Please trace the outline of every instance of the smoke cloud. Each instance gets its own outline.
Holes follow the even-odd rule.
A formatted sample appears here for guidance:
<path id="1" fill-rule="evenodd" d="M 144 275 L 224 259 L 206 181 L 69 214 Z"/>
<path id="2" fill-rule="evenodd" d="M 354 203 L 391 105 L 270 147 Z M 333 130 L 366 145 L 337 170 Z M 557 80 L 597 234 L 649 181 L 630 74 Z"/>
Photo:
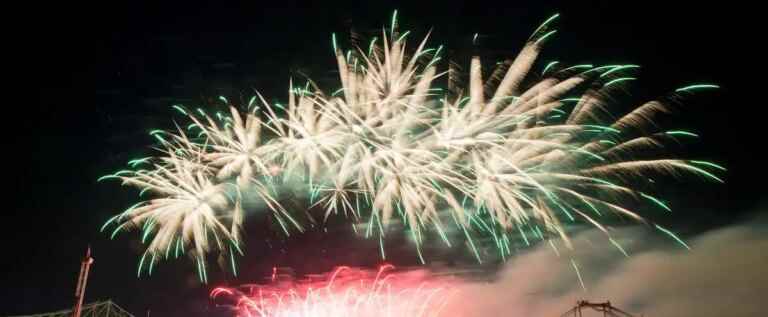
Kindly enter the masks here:
<path id="1" fill-rule="evenodd" d="M 562 249 L 558 256 L 547 243 L 512 260 L 502 269 L 494 282 L 463 284 L 444 310 L 450 316 L 559 316 L 575 306 L 578 299 L 596 302 L 610 301 L 614 306 L 638 316 L 764 316 L 768 311 L 768 226 L 752 223 L 711 231 L 689 239 L 690 251 L 667 241 L 661 242 L 657 234 L 636 228 L 622 229 L 612 235 L 629 251 L 630 257 L 625 257 L 598 232 L 585 232 L 574 237 L 574 250 L 566 254 Z M 575 260 L 586 289 L 582 287 L 570 258 Z M 601 315 L 595 312 L 584 316 Z"/>

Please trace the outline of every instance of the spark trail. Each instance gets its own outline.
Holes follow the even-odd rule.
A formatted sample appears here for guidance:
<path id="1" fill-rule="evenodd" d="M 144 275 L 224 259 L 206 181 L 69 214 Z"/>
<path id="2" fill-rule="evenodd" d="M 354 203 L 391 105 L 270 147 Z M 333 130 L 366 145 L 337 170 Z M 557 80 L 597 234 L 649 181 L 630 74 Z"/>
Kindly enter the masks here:
<path id="1" fill-rule="evenodd" d="M 638 65 L 565 65 L 560 62 L 547 63 L 543 72 L 531 72 L 544 45 L 554 37 L 557 14 L 536 29 L 516 57 L 498 63 L 491 76 L 485 76 L 480 56 L 471 57 L 467 85 L 457 86 L 452 77 L 456 69 L 441 70 L 443 47 L 427 47 L 428 36 L 411 49 L 406 44 L 409 32 L 399 33 L 395 14 L 390 27 L 364 47 L 343 51 L 334 34 L 332 39 L 341 88 L 328 95 L 311 81 L 300 87 L 290 82 L 287 105 L 269 103 L 258 93 L 241 112 L 224 98 L 230 113 L 175 107 L 191 123 L 175 131 L 155 131 L 162 156 L 131 161 L 132 169 L 108 175 L 156 196 L 112 218 L 104 227 L 115 226 L 114 233 L 139 226 L 149 243 L 145 257 L 151 258 L 149 266 L 191 244 L 191 255 L 199 261 L 212 250 L 224 253 L 240 252 L 244 195 L 260 199 L 286 233 L 304 228 L 279 202 L 279 191 L 290 183 L 305 189 L 315 210 L 321 209 L 323 218 L 337 213 L 368 224 L 366 235 L 384 236 L 393 220 L 403 223 L 416 243 L 419 258 L 426 231 L 436 232 L 449 247 L 451 243 L 445 232 L 453 227 L 462 231 L 478 261 L 477 235 L 492 237 L 502 258 L 510 255 L 510 239 L 518 235 L 528 243 L 530 239 L 561 239 L 570 246 L 566 224 L 583 221 L 610 235 L 610 229 L 600 221 L 606 217 L 629 218 L 683 241 L 627 206 L 638 202 L 667 211 L 673 210 L 663 200 L 652 195 L 651 176 L 694 176 L 719 182 L 723 167 L 711 162 L 678 158 L 663 150 L 665 144 L 698 137 L 689 131 L 659 129 L 654 119 L 673 111 L 672 101 L 717 86 L 709 84 L 688 85 L 664 97 L 632 107 L 617 104 L 613 96 L 633 81 Z M 659 153 L 656 157 L 637 159 L 635 153 Z M 440 81 L 449 76 L 446 90 Z"/>

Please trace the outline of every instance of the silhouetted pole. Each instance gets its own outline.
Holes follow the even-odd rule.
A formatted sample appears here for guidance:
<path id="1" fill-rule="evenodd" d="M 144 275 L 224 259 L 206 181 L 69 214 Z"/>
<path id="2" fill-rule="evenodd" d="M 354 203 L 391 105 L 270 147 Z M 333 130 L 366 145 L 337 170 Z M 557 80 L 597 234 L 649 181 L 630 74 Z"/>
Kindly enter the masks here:
<path id="1" fill-rule="evenodd" d="M 73 309 L 72 317 L 80 317 L 81 313 L 87 280 L 90 267 L 94 260 L 91 255 L 90 245 L 87 250 L 86 254 L 81 263 L 81 267 L 79 275 L 76 289 L 75 294 L 75 305 Z"/>

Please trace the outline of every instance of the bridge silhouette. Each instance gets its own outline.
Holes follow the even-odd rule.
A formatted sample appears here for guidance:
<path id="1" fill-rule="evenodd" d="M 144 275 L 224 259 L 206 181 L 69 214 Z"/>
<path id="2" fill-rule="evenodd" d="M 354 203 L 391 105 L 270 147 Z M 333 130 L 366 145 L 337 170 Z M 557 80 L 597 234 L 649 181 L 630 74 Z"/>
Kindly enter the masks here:
<path id="1" fill-rule="evenodd" d="M 613 306 L 610 301 L 602 302 L 591 302 L 583 300 L 579 300 L 575 307 L 561 315 L 561 317 L 583 317 L 585 312 L 595 312 L 602 313 L 602 316 L 607 317 L 636 317 L 636 315 L 633 315 Z M 587 316 L 595 316 L 593 314 Z"/>
<path id="2" fill-rule="evenodd" d="M 575 307 L 561 315 L 561 317 L 583 317 L 585 313 L 593 312 L 601 313 L 605 317 L 638 317 L 637 315 L 633 315 L 613 306 L 609 301 L 599 303 L 580 300 Z M 83 305 L 80 317 L 136 317 L 120 307 L 110 300 Z M 26 315 L 8 316 L 11 317 L 71 317 L 73 313 L 73 309 L 66 309 L 54 312 Z"/>
<path id="3" fill-rule="evenodd" d="M 80 317 L 134 317 L 134 316 L 110 300 L 96 302 L 81 306 Z M 10 317 L 71 317 L 73 314 L 73 309 L 65 309 L 59 311 L 27 315 L 7 316 Z"/>

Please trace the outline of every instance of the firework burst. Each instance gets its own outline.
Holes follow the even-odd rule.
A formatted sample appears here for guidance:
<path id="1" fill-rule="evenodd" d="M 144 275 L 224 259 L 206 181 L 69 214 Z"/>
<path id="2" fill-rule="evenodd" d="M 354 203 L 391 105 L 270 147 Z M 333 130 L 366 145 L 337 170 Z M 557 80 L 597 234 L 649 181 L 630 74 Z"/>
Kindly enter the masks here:
<path id="1" fill-rule="evenodd" d="M 502 257 L 510 256 L 511 234 L 519 234 L 528 242 L 527 231 L 543 239 L 558 238 L 570 245 L 564 222 L 587 222 L 610 236 L 610 230 L 598 220 L 609 214 L 653 224 L 623 203 L 631 200 L 644 201 L 668 210 L 668 204 L 644 191 L 649 175 L 691 174 L 717 181 L 722 180 L 712 172 L 725 169 L 715 163 L 670 157 L 661 149 L 666 143 L 697 135 L 686 131 L 659 129 L 654 123 L 657 116 L 671 111 L 672 101 L 697 90 L 718 88 L 707 83 L 680 88 L 671 95 L 622 112 L 611 97 L 629 82 L 638 65 L 579 65 L 563 67 L 557 62 L 547 64 L 540 76 L 530 73 L 544 44 L 552 37 L 557 14 L 536 29 L 517 57 L 498 63 L 490 76 L 484 77 L 480 56 L 471 57 L 467 87 L 456 85 L 454 66 L 440 72 L 442 47 L 427 48 L 427 37 L 413 49 L 407 49 L 406 39 L 410 32 L 399 33 L 395 16 L 390 27 L 364 47 L 343 52 L 334 34 L 332 41 L 342 87 L 328 95 L 309 80 L 303 88 L 290 84 L 287 106 L 267 103 L 260 95 L 251 99 L 244 114 L 229 104 L 230 114 L 210 115 L 199 109 L 176 108 L 193 122 L 186 131 L 197 131 L 198 137 L 188 138 L 183 130 L 164 132 L 160 138 L 164 155 L 150 169 L 111 175 L 129 184 L 156 193 L 159 197 L 113 218 L 109 223 L 121 223 L 114 232 L 127 228 L 127 224 L 141 225 L 145 236 L 152 240 L 147 250 L 153 259 L 174 244 L 194 244 L 198 258 L 210 250 L 210 236 L 218 250 L 227 253 L 240 245 L 239 228 L 243 219 L 240 197 L 253 194 L 263 201 L 283 227 L 302 228 L 276 198 L 281 186 L 288 179 L 302 179 L 313 205 L 322 207 L 325 218 L 338 212 L 368 223 L 367 234 L 383 236 L 389 223 L 399 221 L 407 226 L 420 254 L 426 230 L 435 231 L 450 246 L 445 228 L 460 228 L 480 261 L 472 236 L 480 229 L 492 237 Z M 657 157 L 636 159 L 636 153 L 661 152 Z M 678 239 L 665 228 L 655 225 L 659 230 Z M 441 78 L 449 77 L 447 86 L 441 86 Z M 219 219 L 227 219 L 232 225 L 224 226 Z M 209 200 L 215 196 L 228 199 Z"/>
<path id="2" fill-rule="evenodd" d="M 456 291 L 448 280 L 428 276 L 425 272 L 416 271 L 393 273 L 391 265 L 385 265 L 375 271 L 346 267 L 339 267 L 330 274 L 312 276 L 302 280 L 277 281 L 275 275 L 269 285 L 250 284 L 239 288 L 218 287 L 212 290 L 211 297 L 214 302 L 226 302 L 236 311 L 238 316 L 259 317 L 319 317 L 342 316 L 365 316 L 369 317 L 400 316 L 436 317 L 441 316 L 442 308 Z"/>

